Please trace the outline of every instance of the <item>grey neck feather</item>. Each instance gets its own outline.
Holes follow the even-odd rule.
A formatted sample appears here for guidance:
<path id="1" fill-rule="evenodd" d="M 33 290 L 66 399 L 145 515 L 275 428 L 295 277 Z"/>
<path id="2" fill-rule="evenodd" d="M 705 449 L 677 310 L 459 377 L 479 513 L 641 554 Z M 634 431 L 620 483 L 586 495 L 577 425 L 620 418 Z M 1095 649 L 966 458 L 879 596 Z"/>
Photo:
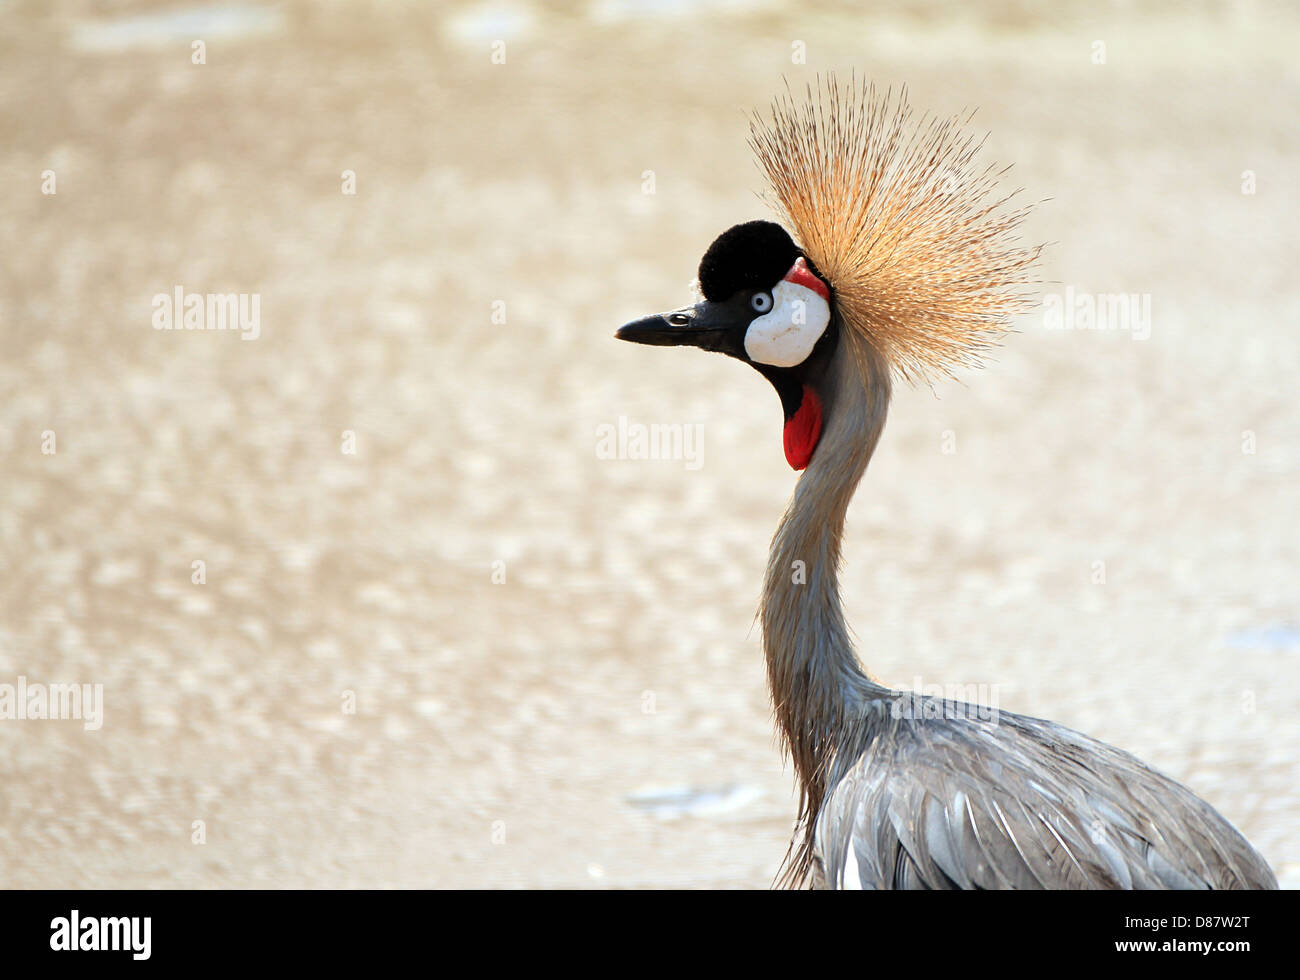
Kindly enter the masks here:
<path id="1" fill-rule="evenodd" d="M 809 861 L 812 825 L 827 789 L 827 771 L 837 753 L 859 734 L 864 704 L 887 690 L 868 677 L 858 659 L 843 614 L 838 585 L 841 540 L 847 508 L 883 430 L 890 393 L 889 371 L 884 361 L 866 343 L 845 330 L 819 390 L 823 401 L 824 428 L 811 462 L 800 479 L 770 548 L 761 615 L 769 685 L 778 721 L 800 781 L 803 803 L 800 811 L 808 836 L 792 870 L 797 874 Z"/>

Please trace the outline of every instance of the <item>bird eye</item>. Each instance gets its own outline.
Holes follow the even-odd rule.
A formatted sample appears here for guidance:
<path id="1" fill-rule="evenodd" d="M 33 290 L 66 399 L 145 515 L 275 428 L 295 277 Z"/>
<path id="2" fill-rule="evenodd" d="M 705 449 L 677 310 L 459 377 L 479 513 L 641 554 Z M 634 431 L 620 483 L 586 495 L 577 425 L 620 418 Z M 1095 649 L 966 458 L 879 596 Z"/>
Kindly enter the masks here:
<path id="1" fill-rule="evenodd" d="M 772 309 L 773 301 L 771 295 L 766 292 L 757 292 L 751 299 L 751 305 L 754 310 L 760 313 L 766 313 Z"/>

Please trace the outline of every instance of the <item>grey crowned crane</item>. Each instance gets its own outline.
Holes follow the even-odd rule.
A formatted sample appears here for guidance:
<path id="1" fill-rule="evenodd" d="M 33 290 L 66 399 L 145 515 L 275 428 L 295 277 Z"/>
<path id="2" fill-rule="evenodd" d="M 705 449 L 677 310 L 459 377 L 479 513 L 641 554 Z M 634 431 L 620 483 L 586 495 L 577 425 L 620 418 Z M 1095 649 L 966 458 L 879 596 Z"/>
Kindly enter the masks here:
<path id="1" fill-rule="evenodd" d="M 1003 172 L 972 163 L 979 146 L 958 118 L 913 122 L 906 98 L 830 79 L 799 100 L 788 94 L 751 122 L 751 143 L 785 225 L 759 220 L 733 226 L 711 243 L 699 266 L 700 303 L 625 324 L 616 337 L 644 345 L 700 347 L 747 362 L 772 383 L 782 403 L 786 460 L 802 473 L 772 542 L 761 603 L 764 654 L 777 725 L 797 777 L 802 802 L 780 881 L 792 886 L 894 889 L 1093 888 L 1276 888 L 1276 880 L 1264 860 L 1220 814 L 1186 788 L 1121 750 L 1051 722 L 893 691 L 865 673 L 849 637 L 837 582 L 846 510 L 883 430 L 893 378 L 927 380 L 972 365 L 1006 332 L 1011 315 L 1028 310 L 1038 249 L 1021 246 L 1014 234 L 1028 212 L 993 192 Z"/>

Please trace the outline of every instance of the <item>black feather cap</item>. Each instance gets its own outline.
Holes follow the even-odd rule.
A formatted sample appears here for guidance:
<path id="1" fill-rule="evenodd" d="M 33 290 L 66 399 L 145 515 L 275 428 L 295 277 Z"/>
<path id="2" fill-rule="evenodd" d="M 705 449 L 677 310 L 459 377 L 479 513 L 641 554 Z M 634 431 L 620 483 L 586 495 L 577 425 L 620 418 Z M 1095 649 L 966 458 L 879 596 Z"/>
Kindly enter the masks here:
<path id="1" fill-rule="evenodd" d="M 725 301 L 742 290 L 770 290 L 787 272 L 801 253 L 786 230 L 778 224 L 764 220 L 755 220 L 732 226 L 717 237 L 707 250 L 700 263 L 698 275 L 700 287 L 706 299 L 713 302 Z"/>

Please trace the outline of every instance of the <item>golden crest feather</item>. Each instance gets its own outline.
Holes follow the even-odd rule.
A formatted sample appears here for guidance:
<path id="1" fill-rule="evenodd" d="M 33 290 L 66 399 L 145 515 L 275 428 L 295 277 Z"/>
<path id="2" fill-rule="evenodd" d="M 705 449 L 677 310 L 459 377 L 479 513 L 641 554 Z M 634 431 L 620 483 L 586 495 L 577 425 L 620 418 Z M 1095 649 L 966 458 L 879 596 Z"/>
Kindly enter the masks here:
<path id="1" fill-rule="evenodd" d="M 983 143 L 963 127 L 971 116 L 914 120 L 905 92 L 878 94 L 873 85 L 839 82 L 833 75 L 808 88 L 801 102 L 788 93 L 773 103 L 769 120 L 754 114 L 749 142 L 764 173 L 777 209 L 797 241 L 833 289 L 840 314 L 849 331 L 872 345 L 907 380 L 929 381 L 935 376 L 951 376 L 958 366 L 978 366 L 982 356 L 1008 330 L 1010 317 L 1032 308 L 1033 267 L 1042 248 L 1021 246 L 1015 232 L 1032 208 L 1007 206 L 1015 192 L 1000 197 L 992 193 L 1008 168 L 978 167 L 974 159 Z"/>

